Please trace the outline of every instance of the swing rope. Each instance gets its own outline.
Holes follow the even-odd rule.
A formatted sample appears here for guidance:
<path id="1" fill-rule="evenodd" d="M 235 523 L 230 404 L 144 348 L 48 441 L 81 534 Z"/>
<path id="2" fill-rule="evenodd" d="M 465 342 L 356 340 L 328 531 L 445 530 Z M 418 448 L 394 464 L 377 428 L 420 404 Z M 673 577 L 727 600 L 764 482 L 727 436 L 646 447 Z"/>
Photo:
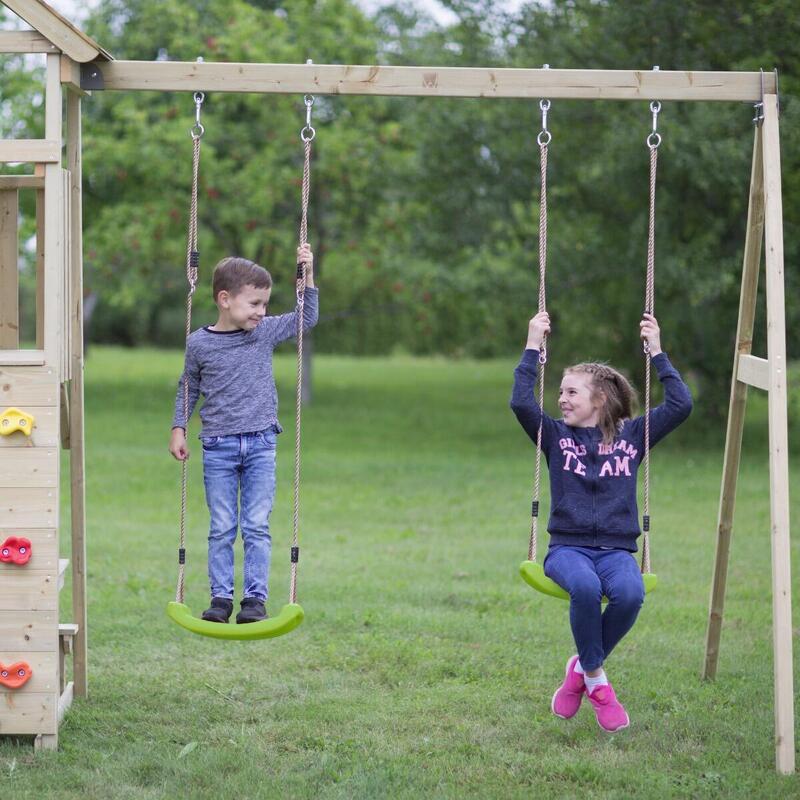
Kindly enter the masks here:
<path id="1" fill-rule="evenodd" d="M 196 618 L 184 603 L 187 488 L 187 461 L 182 461 L 179 567 L 175 602 L 168 603 L 167 614 L 178 625 L 191 632 L 208 637 L 226 640 L 257 640 L 284 635 L 299 626 L 304 618 L 303 609 L 296 602 L 299 547 L 300 442 L 304 296 L 306 285 L 306 263 L 298 263 L 297 268 L 297 331 L 298 351 L 293 530 L 291 553 L 291 572 L 290 599 L 277 616 L 248 624 L 229 625 Z M 196 109 L 196 122 L 190 132 L 193 140 L 193 167 L 187 250 L 186 272 L 189 289 L 187 296 L 186 332 L 187 343 L 191 332 L 192 302 L 198 279 L 199 264 L 198 243 L 198 183 L 200 156 L 200 141 L 205 130 L 200 122 L 200 109 L 204 99 L 202 91 L 194 94 Z M 316 133 L 311 126 L 311 107 L 315 99 L 307 94 L 305 101 L 307 110 L 306 123 L 300 134 L 305 146 L 305 154 L 302 187 L 302 209 L 299 240 L 303 243 L 307 240 L 307 224 L 310 183 L 311 142 Z M 183 403 L 185 421 L 188 426 L 189 406 L 188 382 L 184 372 Z"/>
<path id="2" fill-rule="evenodd" d="M 544 574 L 543 567 L 537 563 L 537 539 L 541 466 L 542 435 L 544 411 L 544 375 L 547 358 L 546 335 L 539 350 L 538 401 L 541 414 L 537 432 L 534 489 L 531 511 L 532 515 L 528 559 L 520 565 L 520 574 L 527 583 L 539 592 L 561 599 L 569 599 L 567 592 Z M 641 569 L 646 594 L 652 591 L 657 583 L 657 577 L 650 572 L 650 546 L 649 541 L 650 519 L 649 509 L 650 489 L 650 418 L 651 396 L 650 392 L 651 360 L 648 342 L 644 342 L 646 382 L 645 390 L 644 479 L 644 507 Z M 655 199 L 657 164 L 657 150 L 662 138 L 657 131 L 657 118 L 662 106 L 655 100 L 650 106 L 654 126 L 646 141 L 650 152 L 650 182 L 649 219 L 645 297 L 645 311 L 651 315 L 654 309 L 655 267 Z M 547 128 L 547 113 L 550 107 L 550 101 L 541 99 L 542 129 L 537 138 L 540 149 L 540 166 L 541 172 L 539 236 L 539 312 L 546 311 L 545 290 L 547 231 L 547 168 L 548 146 L 552 138 Z"/>
<path id="3" fill-rule="evenodd" d="M 539 214 L 539 240 L 538 244 L 539 274 L 538 312 L 546 311 L 546 299 L 545 286 L 547 246 L 547 168 L 548 146 L 552 138 L 547 128 L 547 116 L 550 106 L 550 100 L 540 100 L 540 108 L 542 112 L 542 129 L 536 138 L 540 148 L 540 191 Z M 539 353 L 539 372 L 538 401 L 541 412 L 537 435 L 533 499 L 531 509 L 531 528 L 528 557 L 528 561 L 536 562 L 539 502 L 541 479 L 541 452 L 544 400 L 544 379 L 547 356 L 546 333 Z"/>
<path id="4" fill-rule="evenodd" d="M 296 288 L 297 302 L 297 370 L 296 393 L 294 485 L 293 530 L 291 557 L 290 604 L 296 602 L 298 563 L 299 559 L 299 527 L 301 444 L 302 383 L 303 375 L 303 338 L 304 306 L 306 283 L 306 262 L 298 263 Z M 300 137 L 304 144 L 304 162 L 302 182 L 301 211 L 299 238 L 299 245 L 307 243 L 308 225 L 308 208 L 310 192 L 310 176 L 311 146 L 316 132 L 311 125 L 311 110 L 314 103 L 314 97 L 307 94 L 304 98 L 307 113 L 305 127 L 301 130 Z"/>
<path id="5" fill-rule="evenodd" d="M 658 115 L 661 109 L 660 102 L 654 101 L 650 103 L 653 125 L 652 132 L 647 136 L 646 143 L 650 151 L 649 216 L 645 297 L 645 313 L 654 314 L 655 284 L 655 202 L 658 148 L 661 142 L 661 137 L 657 130 Z M 651 397 L 651 358 L 649 346 L 646 339 L 643 344 L 645 363 L 645 427 L 643 532 L 641 567 L 642 573 L 650 573 L 650 544 L 649 540 L 650 522 L 649 504 L 650 500 L 650 419 Z"/>
<path id="6" fill-rule="evenodd" d="M 197 283 L 199 266 L 198 239 L 198 185 L 201 144 L 204 128 L 200 121 L 200 110 L 205 97 L 201 91 L 194 94 L 196 110 L 195 124 L 190 131 L 193 142 L 193 157 L 192 180 L 186 262 L 186 273 L 189 290 L 187 296 L 185 335 L 187 342 L 191 332 L 192 302 Z M 182 462 L 181 481 L 181 503 L 180 526 L 179 564 L 176 594 L 176 602 L 182 604 L 184 600 L 185 572 L 186 513 L 187 507 L 187 459 Z M 183 385 L 183 406 L 185 423 L 188 428 L 189 402 L 189 392 L 187 376 L 184 372 Z"/>

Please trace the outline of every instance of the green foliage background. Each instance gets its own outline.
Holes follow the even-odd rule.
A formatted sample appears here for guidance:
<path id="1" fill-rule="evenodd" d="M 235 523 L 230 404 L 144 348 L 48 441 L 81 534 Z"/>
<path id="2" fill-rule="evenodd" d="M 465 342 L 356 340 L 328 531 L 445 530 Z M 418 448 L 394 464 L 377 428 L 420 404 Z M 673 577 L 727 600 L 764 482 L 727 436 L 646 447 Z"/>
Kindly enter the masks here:
<path id="1" fill-rule="evenodd" d="M 314 109 L 315 139 L 310 230 L 323 286 L 322 324 L 315 333 L 316 350 L 355 354 L 432 353 L 486 357 L 518 351 L 537 298 L 539 104 L 531 101 L 319 96 Z M 780 70 L 788 346 L 791 357 L 800 354 L 797 212 L 800 190 L 800 153 L 797 148 L 800 23 L 789 0 L 716 4 L 701 0 L 592 2 L 577 0 L 525 4 L 516 14 L 499 14 L 487 0 L 449 0 L 458 22 L 444 27 L 400 2 L 370 17 L 349 0 L 140 0 L 103 0 L 84 27 L 119 59 L 353 63 L 617 69 Z M 96 93 L 84 103 L 86 285 L 100 297 L 91 332 L 93 340 L 129 344 L 179 345 L 183 327 L 185 235 L 191 162 L 192 99 L 188 93 Z M 551 353 L 557 363 L 601 357 L 628 369 L 642 384 L 637 324 L 643 303 L 646 244 L 649 111 L 645 103 L 556 100 L 550 113 L 548 307 L 555 322 Z M 665 102 L 660 122 L 656 304 L 665 346 L 695 385 L 703 414 L 719 415 L 726 406 L 737 309 L 752 148 L 752 108 L 742 104 Z M 275 309 L 290 306 L 300 197 L 302 97 L 211 93 L 205 102 L 200 213 L 203 280 L 223 254 L 242 254 L 268 266 L 276 279 Z M 15 136 L 35 135 L 42 116 L 30 105 L 36 75 L 19 76 L 20 58 L 2 61 L 2 121 L 16 120 Z M 205 293 L 197 305 L 196 324 L 210 320 L 214 308 Z M 765 349 L 762 312 L 754 351 Z"/>

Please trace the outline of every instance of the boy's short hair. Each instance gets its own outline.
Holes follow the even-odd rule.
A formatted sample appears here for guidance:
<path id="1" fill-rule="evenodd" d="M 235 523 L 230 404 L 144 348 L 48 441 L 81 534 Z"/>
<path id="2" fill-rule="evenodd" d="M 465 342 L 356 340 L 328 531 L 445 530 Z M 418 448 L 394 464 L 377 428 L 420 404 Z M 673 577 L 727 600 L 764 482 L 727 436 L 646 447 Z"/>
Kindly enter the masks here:
<path id="1" fill-rule="evenodd" d="M 258 289 L 268 289 L 272 287 L 272 278 L 266 269 L 252 261 L 241 257 L 232 256 L 224 258 L 215 266 L 212 281 L 212 293 L 215 304 L 221 291 L 226 291 L 232 296 L 236 296 L 246 285 L 251 285 Z"/>

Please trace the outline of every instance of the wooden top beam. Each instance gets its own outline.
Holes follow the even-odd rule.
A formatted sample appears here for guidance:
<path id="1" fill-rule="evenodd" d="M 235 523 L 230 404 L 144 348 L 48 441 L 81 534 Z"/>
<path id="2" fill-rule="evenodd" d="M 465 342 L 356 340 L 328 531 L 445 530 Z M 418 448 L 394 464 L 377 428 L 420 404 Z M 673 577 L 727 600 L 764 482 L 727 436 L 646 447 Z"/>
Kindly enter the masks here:
<path id="1" fill-rule="evenodd" d="M 711 72 L 466 68 L 414 66 L 410 67 L 179 62 L 111 61 L 85 65 L 83 89 L 179 91 L 217 91 L 263 93 L 432 96 L 438 97 L 611 99 L 620 100 L 696 100 L 757 102 L 762 98 L 762 74 L 757 72 Z M 776 93 L 775 73 L 766 71 L 763 75 L 763 93 Z"/>

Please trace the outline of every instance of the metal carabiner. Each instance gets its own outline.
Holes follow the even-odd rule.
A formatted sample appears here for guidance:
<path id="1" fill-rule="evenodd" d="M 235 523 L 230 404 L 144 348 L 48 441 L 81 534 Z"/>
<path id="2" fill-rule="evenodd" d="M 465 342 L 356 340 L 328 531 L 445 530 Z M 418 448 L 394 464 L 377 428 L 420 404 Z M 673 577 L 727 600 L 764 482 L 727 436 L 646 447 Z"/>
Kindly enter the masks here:
<path id="1" fill-rule="evenodd" d="M 314 95 L 304 95 L 304 100 L 306 107 L 306 124 L 301 131 L 300 136 L 301 140 L 305 143 L 312 141 L 315 136 L 315 129 L 311 126 L 312 107 L 315 101 Z"/>
<path id="2" fill-rule="evenodd" d="M 203 92 L 195 92 L 193 96 L 196 108 L 195 122 L 194 126 L 190 129 L 190 133 L 193 139 L 198 139 L 202 137 L 204 133 L 204 126 L 200 123 L 201 107 L 204 101 L 205 95 Z"/>
<path id="3" fill-rule="evenodd" d="M 661 110 L 661 105 L 660 101 L 652 101 L 650 104 L 650 110 L 652 114 L 652 132 L 647 136 L 646 143 L 650 149 L 655 149 L 661 144 L 661 137 L 657 130 L 658 115 Z"/>
<path id="4" fill-rule="evenodd" d="M 549 144 L 553 137 L 547 127 L 547 116 L 552 102 L 548 99 L 541 99 L 539 103 L 540 109 L 542 113 L 542 129 L 537 137 L 537 142 L 540 146 L 545 146 Z"/>
<path id="5" fill-rule="evenodd" d="M 306 106 L 306 123 L 300 133 L 300 137 L 303 142 L 307 143 L 313 140 L 315 136 L 315 130 L 311 124 L 311 110 L 315 100 L 314 96 L 307 93 L 304 97 L 304 102 Z M 306 65 L 313 65 L 313 59 L 306 59 Z"/>

